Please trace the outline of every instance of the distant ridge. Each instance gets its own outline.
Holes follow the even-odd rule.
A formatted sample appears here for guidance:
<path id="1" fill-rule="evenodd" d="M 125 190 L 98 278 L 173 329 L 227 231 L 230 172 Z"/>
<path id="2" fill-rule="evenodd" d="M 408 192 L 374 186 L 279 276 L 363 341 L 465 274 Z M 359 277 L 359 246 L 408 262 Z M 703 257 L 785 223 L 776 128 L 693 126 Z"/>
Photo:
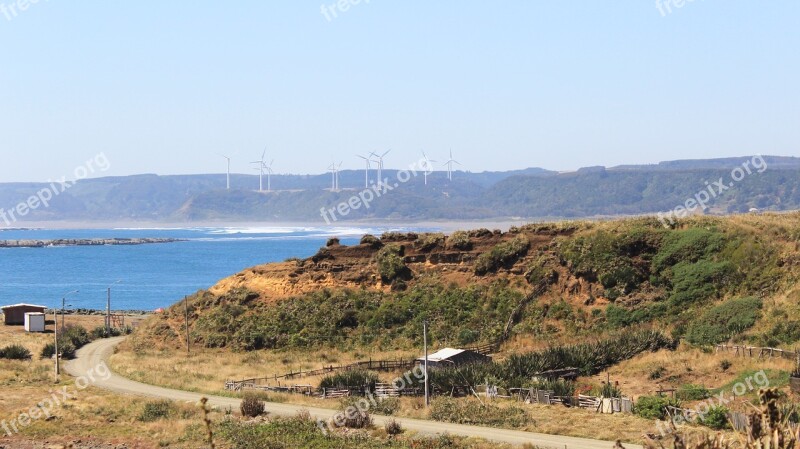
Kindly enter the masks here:
<path id="1" fill-rule="evenodd" d="M 731 171 L 754 159 L 748 156 L 717 159 L 667 161 L 650 165 L 622 165 L 614 167 L 586 167 L 574 172 L 562 173 L 536 168 L 499 172 L 455 172 L 453 182 L 448 182 L 443 172 L 433 173 L 425 186 L 421 172 L 404 182 L 398 182 L 398 170 L 384 170 L 384 177 L 397 186 L 369 202 L 369 207 L 361 207 L 336 216 L 335 222 L 351 220 L 449 220 L 558 217 L 573 218 L 600 216 L 650 214 L 671 210 L 683 204 L 712 182 L 731 177 Z M 274 222 L 299 221 L 322 225 L 326 224 L 320 209 L 331 210 L 347 203 L 364 188 L 364 170 L 345 170 L 340 173 L 340 191 L 330 192 L 331 175 L 272 175 L 273 193 L 258 192 L 258 175 L 231 174 L 231 190 L 225 190 L 225 174 L 187 175 L 166 175 L 146 174 L 83 180 L 53 199 L 47 207 L 40 207 L 7 222 L 0 213 L 0 227 L 24 227 L 24 222 L 64 220 L 89 222 L 128 221 L 251 221 Z M 719 214 L 747 212 L 752 209 L 779 211 L 800 209 L 800 157 L 763 156 L 766 170 L 752 172 L 709 202 L 706 213 Z M 0 183 L 0 209 L 11 211 L 49 183 Z"/>

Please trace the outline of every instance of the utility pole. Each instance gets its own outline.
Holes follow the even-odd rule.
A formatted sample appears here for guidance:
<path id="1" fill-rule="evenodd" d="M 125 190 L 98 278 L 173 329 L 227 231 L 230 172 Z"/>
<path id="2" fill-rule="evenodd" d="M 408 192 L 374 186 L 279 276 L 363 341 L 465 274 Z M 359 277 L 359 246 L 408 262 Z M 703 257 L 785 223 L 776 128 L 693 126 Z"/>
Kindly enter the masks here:
<path id="1" fill-rule="evenodd" d="M 79 293 L 79 290 L 74 290 L 67 293 L 62 296 L 62 302 L 61 315 L 62 319 L 61 326 L 61 331 L 63 335 L 65 328 L 65 321 L 64 317 L 66 304 L 66 300 L 65 302 L 66 297 L 74 293 Z M 56 319 L 56 323 L 57 325 L 57 321 Z"/>
<path id="2" fill-rule="evenodd" d="M 105 320 L 106 334 L 110 336 L 110 315 L 111 293 L 111 289 L 110 285 L 107 289 L 107 296 L 106 315 Z"/>
<path id="3" fill-rule="evenodd" d="M 58 335 L 58 323 L 57 316 L 58 318 L 57 309 L 53 309 L 54 319 L 54 345 L 55 367 L 55 382 L 57 383 L 59 379 L 60 370 L 59 361 Z"/>
<path id="4" fill-rule="evenodd" d="M 186 336 L 187 354 L 191 353 L 190 352 L 190 346 L 189 323 L 188 300 L 188 296 L 185 296 L 184 302 L 185 308 L 185 316 Z"/>
<path id="5" fill-rule="evenodd" d="M 429 390 L 428 373 L 428 356 L 427 333 L 427 319 L 423 323 L 424 354 L 424 383 L 425 405 L 428 408 L 430 404 Z"/>
<path id="6" fill-rule="evenodd" d="M 61 323 L 61 329 L 63 335 L 64 330 L 65 316 L 64 318 L 65 310 L 65 295 L 62 299 L 61 318 L 62 318 Z"/>
<path id="7" fill-rule="evenodd" d="M 111 287 L 116 284 L 123 280 L 120 279 L 110 285 L 107 289 L 107 298 L 106 313 L 105 322 L 106 334 L 110 336 L 111 334 L 111 316 L 110 312 L 111 304 Z"/>

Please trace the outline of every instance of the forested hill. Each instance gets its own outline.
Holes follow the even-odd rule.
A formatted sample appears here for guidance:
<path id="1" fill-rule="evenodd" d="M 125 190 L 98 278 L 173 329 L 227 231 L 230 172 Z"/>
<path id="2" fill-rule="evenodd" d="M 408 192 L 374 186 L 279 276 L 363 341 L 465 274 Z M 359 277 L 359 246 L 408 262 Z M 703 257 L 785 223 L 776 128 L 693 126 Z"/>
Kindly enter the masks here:
<path id="1" fill-rule="evenodd" d="M 389 220 L 464 219 L 565 217 L 569 218 L 627 214 L 645 214 L 672 210 L 720 180 L 726 184 L 724 191 L 708 202 L 708 213 L 746 212 L 752 208 L 776 211 L 800 209 L 800 158 L 766 156 L 756 161 L 751 157 L 663 162 L 655 165 L 631 165 L 608 168 L 592 167 L 569 173 L 559 173 L 537 168 L 505 172 L 454 172 L 453 181 L 446 180 L 446 173 L 436 172 L 429 176 L 426 184 L 421 172 L 404 182 L 398 182 L 398 170 L 384 170 L 384 177 L 397 186 L 372 200 L 368 205 L 336 216 L 337 220 Z M 330 192 L 331 175 L 272 175 L 272 192 L 257 192 L 258 176 L 232 175 L 232 191 L 224 190 L 225 175 L 179 175 L 171 176 L 141 175 L 83 180 L 53 198 L 48 207 L 39 207 L 14 222 L 59 220 L 92 221 L 133 220 L 164 221 L 205 221 L 222 220 L 326 223 L 319 212 L 346 202 L 364 188 L 364 170 L 347 170 L 340 173 L 340 191 Z M 48 185 L 40 183 L 0 183 L 0 209 L 11 210 Z"/>

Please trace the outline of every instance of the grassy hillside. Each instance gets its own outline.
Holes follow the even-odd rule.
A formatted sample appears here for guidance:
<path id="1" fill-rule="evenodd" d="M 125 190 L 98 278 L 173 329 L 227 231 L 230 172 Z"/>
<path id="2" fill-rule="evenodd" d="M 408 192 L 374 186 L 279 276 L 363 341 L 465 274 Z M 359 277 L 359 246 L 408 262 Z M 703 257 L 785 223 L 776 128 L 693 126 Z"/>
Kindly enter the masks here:
<path id="1" fill-rule="evenodd" d="M 583 340 L 635 326 L 655 325 L 699 345 L 729 340 L 789 344 L 800 340 L 800 313 L 795 286 L 799 274 L 800 214 L 719 218 L 704 217 L 684 220 L 667 230 L 655 219 L 634 219 L 605 222 L 571 222 L 523 226 L 505 233 L 479 230 L 445 236 L 436 234 L 365 236 L 360 245 L 345 247 L 333 241 L 312 258 L 254 267 L 237 274 L 190 298 L 190 338 L 199 345 L 245 350 L 337 346 L 343 349 L 364 346 L 398 349 L 420 345 L 422 320 L 430 322 L 430 336 L 433 346 L 458 346 L 497 341 L 523 345 Z M 135 345 L 178 346 L 185 331 L 182 303 L 151 319 L 135 334 Z"/>

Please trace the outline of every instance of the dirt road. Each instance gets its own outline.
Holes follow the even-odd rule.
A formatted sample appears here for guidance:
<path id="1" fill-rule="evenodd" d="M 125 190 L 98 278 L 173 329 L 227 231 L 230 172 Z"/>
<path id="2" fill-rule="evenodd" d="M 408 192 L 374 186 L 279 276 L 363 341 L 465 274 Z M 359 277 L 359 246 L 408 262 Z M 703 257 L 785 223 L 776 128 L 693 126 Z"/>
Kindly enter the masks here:
<path id="1" fill-rule="evenodd" d="M 488 440 L 519 445 L 528 443 L 545 448 L 570 449 L 613 449 L 614 443 L 605 441 L 518 431 L 404 418 L 397 418 L 404 428 L 426 435 L 447 434 L 476 437 Z M 95 381 L 95 386 L 119 393 L 181 401 L 196 402 L 203 396 L 208 397 L 210 404 L 221 408 L 231 408 L 238 410 L 240 401 L 237 399 L 189 392 L 164 388 L 136 382 L 112 373 L 108 379 Z M 85 376 L 88 372 L 107 360 L 113 352 L 115 346 L 121 342 L 124 337 L 98 340 L 79 350 L 76 359 L 65 364 L 65 370 L 74 377 Z M 271 415 L 292 416 L 301 410 L 308 410 L 315 419 L 328 420 L 335 414 L 335 410 L 312 408 L 289 404 L 267 403 L 267 410 Z M 390 419 L 382 416 L 374 416 L 375 425 L 382 426 Z M 642 449 L 642 446 L 625 444 L 626 449 Z"/>

